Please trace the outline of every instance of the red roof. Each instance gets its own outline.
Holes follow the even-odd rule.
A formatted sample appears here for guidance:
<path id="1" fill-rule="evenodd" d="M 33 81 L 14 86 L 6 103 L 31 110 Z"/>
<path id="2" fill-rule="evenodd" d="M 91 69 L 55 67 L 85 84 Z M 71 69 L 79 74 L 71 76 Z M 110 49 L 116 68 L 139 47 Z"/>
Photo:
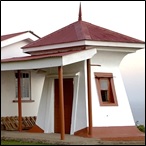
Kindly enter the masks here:
<path id="1" fill-rule="evenodd" d="M 15 37 L 22 34 L 29 32 L 36 36 L 36 37 L 41 38 L 35 34 L 31 31 L 25 31 L 23 32 L 22 32 L 10 34 L 5 35 L 1 36 L 1 41 L 3 41 L 9 39 L 13 37 Z"/>
<path id="2" fill-rule="evenodd" d="M 74 42 L 83 40 L 98 41 L 116 42 L 131 43 L 145 43 L 142 41 L 137 39 L 121 34 L 117 32 L 112 31 L 108 29 L 98 26 L 92 24 L 81 20 L 82 21 L 77 21 L 50 34 L 27 45 L 21 48 L 26 48 L 43 46 L 48 45 L 64 43 Z"/>

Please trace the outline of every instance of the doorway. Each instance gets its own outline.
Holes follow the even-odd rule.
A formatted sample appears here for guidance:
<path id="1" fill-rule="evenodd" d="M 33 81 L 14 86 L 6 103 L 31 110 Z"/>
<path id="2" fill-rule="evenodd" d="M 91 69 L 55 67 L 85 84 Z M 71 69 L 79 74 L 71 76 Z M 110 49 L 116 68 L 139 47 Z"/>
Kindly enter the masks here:
<path id="1" fill-rule="evenodd" d="M 64 114 L 65 120 L 64 118 L 65 122 L 65 134 L 70 134 L 71 122 L 72 112 L 73 96 L 73 78 L 64 78 L 63 81 L 64 103 Z M 54 89 L 54 97 L 55 95 L 54 101 L 55 99 L 54 104 L 54 132 L 56 133 L 60 133 L 61 131 L 60 116 L 59 99 L 59 80 L 57 79 L 55 79 L 54 84 L 55 88 Z"/>

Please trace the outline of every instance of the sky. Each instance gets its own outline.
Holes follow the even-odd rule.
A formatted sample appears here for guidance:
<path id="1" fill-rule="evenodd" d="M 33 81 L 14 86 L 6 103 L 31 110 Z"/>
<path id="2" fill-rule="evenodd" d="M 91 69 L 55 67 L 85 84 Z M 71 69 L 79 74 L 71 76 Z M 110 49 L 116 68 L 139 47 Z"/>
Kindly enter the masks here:
<path id="1" fill-rule="evenodd" d="M 79 4 L 81 2 L 82 8 L 82 20 L 120 33 L 136 38 L 140 40 L 145 41 L 145 1 L 6 1 L 1 1 L 1 35 L 3 35 L 25 31 L 31 30 L 38 36 L 42 37 L 51 33 L 74 22 L 78 20 Z M 139 124 L 145 125 L 145 49 L 141 49 L 134 53 L 129 54 L 125 56 L 121 63 L 119 67 L 121 72 L 128 98 L 134 118 L 135 122 L 139 120 Z"/>

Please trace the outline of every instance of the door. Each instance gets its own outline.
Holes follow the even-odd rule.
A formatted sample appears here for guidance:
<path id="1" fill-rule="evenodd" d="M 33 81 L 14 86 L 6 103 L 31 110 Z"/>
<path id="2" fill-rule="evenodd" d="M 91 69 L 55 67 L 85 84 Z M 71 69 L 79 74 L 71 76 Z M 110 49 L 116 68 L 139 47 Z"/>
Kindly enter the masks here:
<path id="1" fill-rule="evenodd" d="M 73 78 L 65 78 L 63 79 L 64 101 L 64 108 L 65 124 L 65 132 L 66 134 L 70 134 L 71 122 L 72 111 L 73 95 Z M 55 89 L 54 89 L 55 94 L 54 111 L 55 109 L 54 114 L 55 114 L 54 117 L 54 129 L 55 133 L 60 133 L 61 131 L 60 113 L 59 102 L 59 80 L 57 79 L 55 79 Z"/>

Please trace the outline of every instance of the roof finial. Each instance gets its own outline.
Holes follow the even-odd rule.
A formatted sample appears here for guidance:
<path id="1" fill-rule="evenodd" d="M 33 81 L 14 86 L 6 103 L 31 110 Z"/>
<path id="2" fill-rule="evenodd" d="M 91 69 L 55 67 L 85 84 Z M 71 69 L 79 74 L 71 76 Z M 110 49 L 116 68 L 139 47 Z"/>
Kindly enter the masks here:
<path id="1" fill-rule="evenodd" d="M 81 7 L 81 3 L 80 1 L 79 13 L 78 21 L 82 21 L 82 14 Z"/>

